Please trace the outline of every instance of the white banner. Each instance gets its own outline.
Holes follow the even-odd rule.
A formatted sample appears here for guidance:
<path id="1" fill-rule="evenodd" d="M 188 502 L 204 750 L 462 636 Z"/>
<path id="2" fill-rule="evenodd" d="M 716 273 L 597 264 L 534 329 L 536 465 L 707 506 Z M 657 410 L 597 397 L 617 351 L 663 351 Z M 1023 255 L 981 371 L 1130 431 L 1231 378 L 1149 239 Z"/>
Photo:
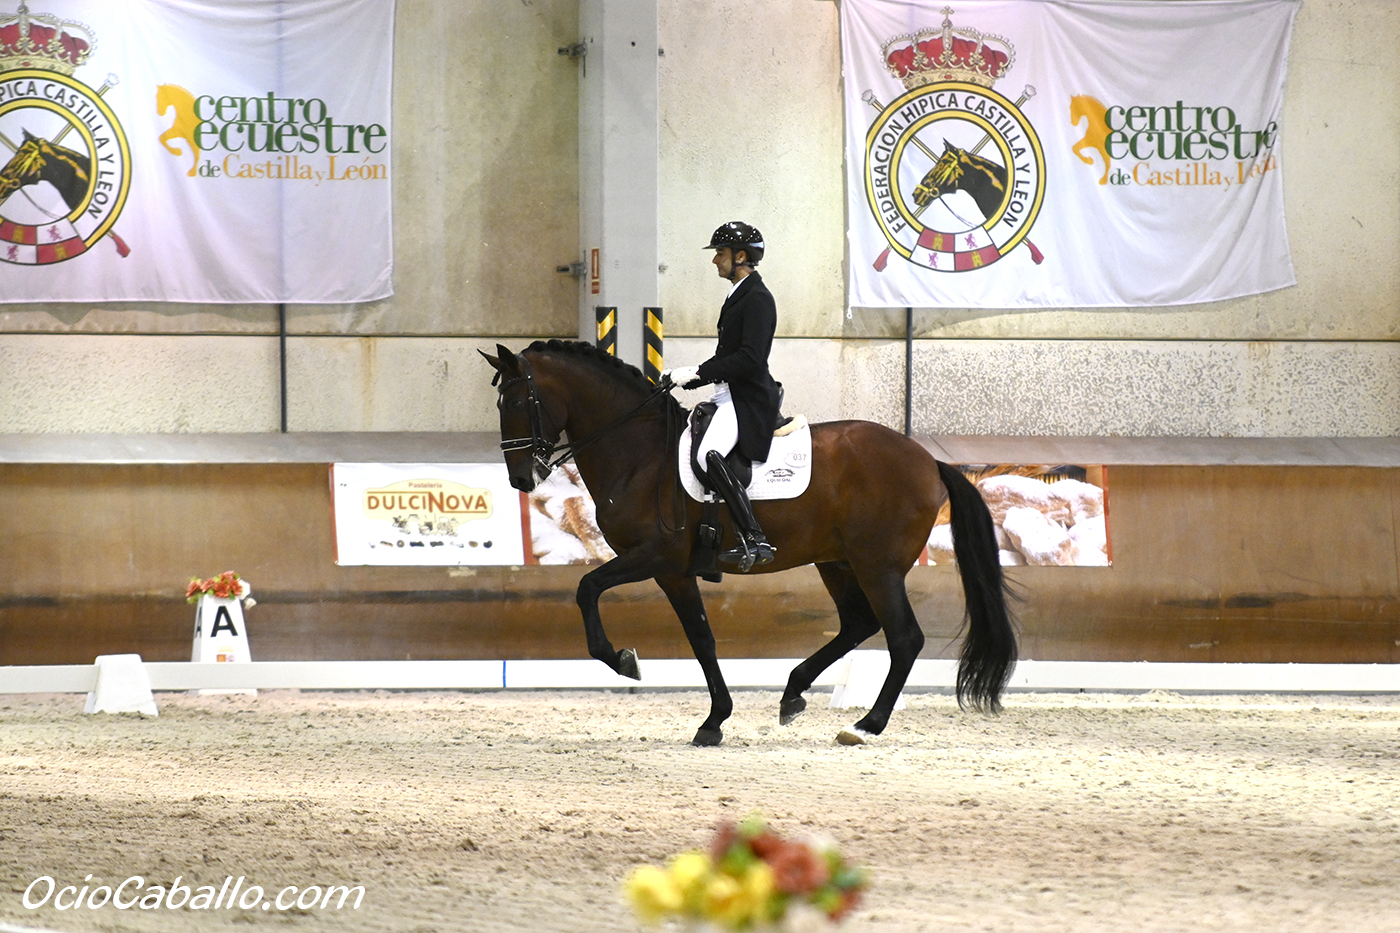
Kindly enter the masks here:
<path id="1" fill-rule="evenodd" d="M 0 301 L 353 302 L 391 295 L 390 114 L 394 2 L 385 0 L 28 0 L 0 14 Z"/>
<path id="2" fill-rule="evenodd" d="M 446 565 L 525 565 L 520 494 L 510 486 L 505 464 L 372 464 L 338 463 L 331 466 L 334 533 L 337 565 L 437 566 Z"/>
<path id="3" fill-rule="evenodd" d="M 849 305 L 857 307 L 1080 307 L 1184 304 L 1220 300 L 1295 284 L 1284 220 L 1280 146 L 1287 49 L 1299 0 L 1130 0 L 953 0 L 840 0 L 846 114 L 850 267 Z"/>

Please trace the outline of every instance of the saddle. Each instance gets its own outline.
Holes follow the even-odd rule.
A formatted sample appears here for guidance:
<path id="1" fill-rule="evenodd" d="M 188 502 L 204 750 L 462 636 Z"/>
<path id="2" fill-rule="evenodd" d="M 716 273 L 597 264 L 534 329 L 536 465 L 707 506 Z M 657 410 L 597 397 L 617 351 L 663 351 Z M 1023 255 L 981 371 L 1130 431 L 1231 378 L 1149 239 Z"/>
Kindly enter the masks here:
<path id="1" fill-rule="evenodd" d="M 753 463 L 743 472 L 736 470 L 736 479 L 743 482 L 751 501 L 799 497 L 808 487 L 811 474 L 811 434 L 806 418 L 799 415 L 791 419 L 782 419 L 775 433 L 767 461 Z M 707 472 L 696 461 L 697 441 L 708 421 L 688 425 L 682 432 L 676 455 L 682 484 L 691 499 L 698 501 L 719 497 L 709 484 Z M 731 458 L 726 458 L 732 469 L 736 462 Z"/>
<path id="2" fill-rule="evenodd" d="M 705 401 L 696 405 L 691 412 L 688 422 L 690 437 L 689 457 L 691 470 L 704 491 L 712 496 L 719 494 L 708 478 L 708 469 L 697 459 L 700 445 L 711 422 L 718 409 L 718 405 L 711 401 Z M 752 480 L 752 466 L 745 458 L 737 454 L 737 447 L 724 460 L 743 486 L 748 487 Z M 783 437 L 807 425 L 805 418 L 784 417 L 780 410 L 774 428 L 774 438 Z M 782 396 L 780 388 L 780 405 Z"/>
<path id="3" fill-rule="evenodd" d="M 744 485 L 751 499 L 792 498 L 805 491 L 810 475 L 810 435 L 805 417 L 781 417 L 777 419 L 768 461 L 752 464 L 736 450 L 724 459 L 738 482 Z M 693 411 L 681 439 L 677 454 L 682 483 L 690 497 L 702 503 L 701 519 L 697 529 L 697 546 L 692 552 L 691 572 L 710 582 L 719 582 L 723 579 L 717 563 L 720 548 L 721 530 L 720 508 L 725 499 L 710 480 L 708 470 L 698 462 L 699 445 L 718 408 L 714 402 L 701 402 Z"/>

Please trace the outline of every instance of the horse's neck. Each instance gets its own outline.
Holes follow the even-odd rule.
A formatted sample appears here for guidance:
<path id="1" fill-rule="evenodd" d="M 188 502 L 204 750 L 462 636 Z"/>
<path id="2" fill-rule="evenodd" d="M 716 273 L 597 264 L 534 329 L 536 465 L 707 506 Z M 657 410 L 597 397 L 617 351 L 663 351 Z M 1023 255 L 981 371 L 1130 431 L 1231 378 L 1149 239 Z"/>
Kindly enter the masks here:
<path id="1" fill-rule="evenodd" d="M 57 157 L 46 160 L 45 165 L 46 170 L 41 173 L 40 178 L 50 182 L 59 192 L 70 209 L 76 207 L 81 201 L 87 187 L 87 179 L 83 178 L 80 169 L 65 158 Z"/>
<path id="2" fill-rule="evenodd" d="M 966 189 L 971 194 L 984 216 L 990 219 L 1004 196 L 1003 186 L 990 171 L 975 165 L 973 170 L 965 174 L 965 180 L 972 183 L 966 185 Z"/>
<path id="3" fill-rule="evenodd" d="M 574 458 L 580 473 L 596 504 L 615 499 L 635 499 L 652 486 L 638 482 L 639 475 L 652 478 L 655 465 L 664 462 L 660 432 L 654 430 L 648 419 L 639 418 L 616 429 L 578 453 Z"/>
<path id="4" fill-rule="evenodd" d="M 662 432 L 658 430 L 654 414 L 662 409 L 654 404 L 621 423 L 617 423 L 641 404 L 646 397 L 626 390 L 617 390 L 615 404 L 600 405 L 579 401 L 592 393 L 581 387 L 571 393 L 570 411 L 564 427 L 569 441 L 575 443 L 593 438 L 599 432 L 608 431 L 590 442 L 574 457 L 580 473 L 595 499 L 618 486 L 627 484 L 641 466 L 655 462 L 663 442 Z M 662 399 L 659 404 L 668 404 L 669 400 Z"/>

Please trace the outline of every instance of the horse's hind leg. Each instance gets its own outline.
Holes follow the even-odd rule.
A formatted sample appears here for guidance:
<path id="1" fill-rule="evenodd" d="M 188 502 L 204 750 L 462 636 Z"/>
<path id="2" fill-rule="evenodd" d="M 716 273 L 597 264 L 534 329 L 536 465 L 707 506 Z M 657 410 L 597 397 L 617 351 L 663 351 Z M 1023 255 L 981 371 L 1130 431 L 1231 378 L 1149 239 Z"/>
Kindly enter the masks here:
<path id="1" fill-rule="evenodd" d="M 907 596 L 903 573 L 888 570 L 872 574 L 858 574 L 863 590 L 884 630 L 890 655 L 890 670 L 874 704 L 867 715 L 854 725 L 852 730 L 842 732 L 837 739 L 844 744 L 860 744 L 867 735 L 879 735 L 884 729 L 925 640 Z"/>
<path id="2" fill-rule="evenodd" d="M 699 746 L 718 746 L 722 740 L 721 724 L 732 714 L 732 700 L 717 662 L 715 641 L 694 576 L 666 576 L 655 579 L 666 594 L 682 624 L 693 651 L 705 675 L 711 699 L 711 713 L 697 731 L 692 744 Z"/>
<path id="3" fill-rule="evenodd" d="M 838 608 L 839 630 L 835 637 L 792 671 L 780 705 L 780 724 L 786 725 L 795 719 L 807 706 L 803 695 L 826 668 L 880 630 L 880 622 L 860 586 L 849 564 L 842 562 L 817 564 L 823 582 Z"/>

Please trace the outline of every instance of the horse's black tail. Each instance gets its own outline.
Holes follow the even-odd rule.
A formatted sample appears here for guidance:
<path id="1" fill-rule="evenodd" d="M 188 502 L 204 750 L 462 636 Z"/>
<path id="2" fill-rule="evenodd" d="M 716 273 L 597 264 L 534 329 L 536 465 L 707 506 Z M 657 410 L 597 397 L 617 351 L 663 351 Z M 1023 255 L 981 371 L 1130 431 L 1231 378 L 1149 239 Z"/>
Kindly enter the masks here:
<path id="1" fill-rule="evenodd" d="M 968 623 L 957 676 L 958 705 L 986 712 L 997 712 L 1001 709 L 1000 697 L 1013 671 L 1017 658 L 1017 646 L 1012 617 L 1007 605 L 1009 590 L 1001 569 L 994 525 L 989 510 L 975 486 L 955 467 L 939 462 L 937 467 L 950 499 L 954 550 L 964 590 Z"/>

